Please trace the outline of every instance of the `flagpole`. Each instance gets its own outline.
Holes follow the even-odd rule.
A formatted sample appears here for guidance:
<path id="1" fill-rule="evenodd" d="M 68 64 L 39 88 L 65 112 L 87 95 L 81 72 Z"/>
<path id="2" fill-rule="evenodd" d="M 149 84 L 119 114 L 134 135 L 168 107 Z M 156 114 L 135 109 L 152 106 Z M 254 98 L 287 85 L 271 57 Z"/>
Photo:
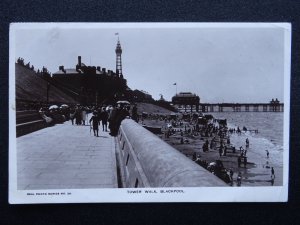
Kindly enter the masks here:
<path id="1" fill-rule="evenodd" d="M 177 94 L 177 81 L 176 83 L 172 84 L 176 86 L 176 96 Z"/>

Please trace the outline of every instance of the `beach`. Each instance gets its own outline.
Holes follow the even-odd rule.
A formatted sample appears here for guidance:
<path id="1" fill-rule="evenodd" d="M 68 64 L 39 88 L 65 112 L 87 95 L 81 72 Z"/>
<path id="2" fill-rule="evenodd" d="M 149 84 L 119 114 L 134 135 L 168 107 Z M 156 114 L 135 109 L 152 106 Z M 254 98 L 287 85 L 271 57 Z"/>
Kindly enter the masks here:
<path id="1" fill-rule="evenodd" d="M 197 132 L 193 132 L 194 125 L 188 122 L 182 122 L 181 126 L 172 127 L 173 131 L 170 135 L 166 135 L 167 126 L 171 121 L 147 118 L 140 122 L 146 127 L 161 129 L 162 133 L 157 135 L 163 140 L 194 161 L 205 168 L 210 164 L 220 160 L 228 173 L 228 175 L 230 170 L 234 173 L 232 177 L 233 181 L 227 185 L 237 186 L 237 177 L 240 172 L 242 178 L 242 182 L 241 186 L 281 186 L 283 178 L 283 165 L 282 160 L 283 156 L 282 142 L 281 144 L 282 137 L 271 137 L 271 135 L 281 135 L 280 131 L 276 132 L 271 128 L 268 136 L 266 129 L 262 126 L 269 126 L 267 119 L 268 117 L 270 121 L 275 119 L 271 114 L 264 114 L 260 113 L 256 114 L 243 113 L 246 115 L 231 113 L 223 114 L 215 113 L 214 118 L 227 118 L 227 127 L 233 129 L 239 125 L 242 129 L 242 123 L 249 128 L 247 131 L 243 130 L 239 133 L 233 132 L 227 132 L 227 137 L 221 138 L 215 134 L 208 137 Z M 245 165 L 242 161 L 240 168 L 238 164 L 238 158 L 241 154 L 240 147 L 246 151 L 247 162 Z M 209 144 L 215 136 L 214 146 L 209 146 L 207 151 L 203 151 L 203 145 L 207 140 Z M 219 151 L 221 140 L 228 148 L 225 156 L 224 149 L 221 155 Z M 246 148 L 246 139 L 249 139 L 249 147 Z M 263 123 L 258 122 L 260 116 L 263 118 Z M 255 117 L 255 122 L 251 122 L 251 116 Z M 235 147 L 236 151 L 232 151 L 231 147 Z M 273 177 L 271 168 L 275 171 Z M 230 144 L 226 144 L 229 137 Z M 281 125 L 277 123 L 274 127 Z M 274 115 L 279 118 L 281 115 Z M 256 128 L 258 132 L 253 132 Z M 270 154 L 267 156 L 267 151 Z M 243 117 L 247 118 L 246 121 Z M 239 118 L 237 121 L 235 118 Z"/>

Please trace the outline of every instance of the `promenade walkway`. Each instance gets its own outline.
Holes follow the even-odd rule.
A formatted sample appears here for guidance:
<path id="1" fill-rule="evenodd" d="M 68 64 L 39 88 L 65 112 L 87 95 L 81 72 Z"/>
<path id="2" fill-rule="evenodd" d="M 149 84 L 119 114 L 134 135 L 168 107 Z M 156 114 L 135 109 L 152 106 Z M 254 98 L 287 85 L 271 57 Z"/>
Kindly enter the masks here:
<path id="1" fill-rule="evenodd" d="M 99 137 L 95 137 L 89 126 L 82 126 L 72 125 L 70 120 L 63 124 L 59 124 L 17 138 L 17 185 L 19 190 L 54 189 L 68 189 L 101 188 L 117 188 L 117 174 L 115 152 L 115 140 L 106 132 L 102 132 L 102 127 L 99 131 Z"/>

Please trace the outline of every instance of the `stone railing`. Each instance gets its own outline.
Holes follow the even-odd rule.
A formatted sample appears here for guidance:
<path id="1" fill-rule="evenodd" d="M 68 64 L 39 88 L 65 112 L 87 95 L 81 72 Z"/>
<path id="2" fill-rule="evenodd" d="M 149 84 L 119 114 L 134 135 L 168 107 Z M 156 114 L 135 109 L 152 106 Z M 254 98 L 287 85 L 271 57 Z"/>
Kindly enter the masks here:
<path id="1" fill-rule="evenodd" d="M 119 147 L 117 151 L 117 156 L 120 176 L 122 181 L 122 187 L 132 188 L 137 187 L 202 187 L 223 186 L 227 186 L 224 182 L 191 160 L 158 137 L 130 119 L 124 119 L 118 132 L 117 140 Z"/>

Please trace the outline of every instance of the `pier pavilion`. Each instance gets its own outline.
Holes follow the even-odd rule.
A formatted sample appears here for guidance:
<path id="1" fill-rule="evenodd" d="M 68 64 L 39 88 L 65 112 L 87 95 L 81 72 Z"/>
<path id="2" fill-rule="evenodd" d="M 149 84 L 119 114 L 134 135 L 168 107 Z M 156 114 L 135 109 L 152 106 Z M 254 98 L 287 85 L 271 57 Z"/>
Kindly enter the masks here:
<path id="1" fill-rule="evenodd" d="M 200 97 L 190 92 L 181 92 L 172 97 L 172 104 L 176 106 L 180 109 L 184 110 L 186 112 L 188 108 L 191 112 L 195 109 L 198 113 L 199 109 L 200 101 Z"/>

